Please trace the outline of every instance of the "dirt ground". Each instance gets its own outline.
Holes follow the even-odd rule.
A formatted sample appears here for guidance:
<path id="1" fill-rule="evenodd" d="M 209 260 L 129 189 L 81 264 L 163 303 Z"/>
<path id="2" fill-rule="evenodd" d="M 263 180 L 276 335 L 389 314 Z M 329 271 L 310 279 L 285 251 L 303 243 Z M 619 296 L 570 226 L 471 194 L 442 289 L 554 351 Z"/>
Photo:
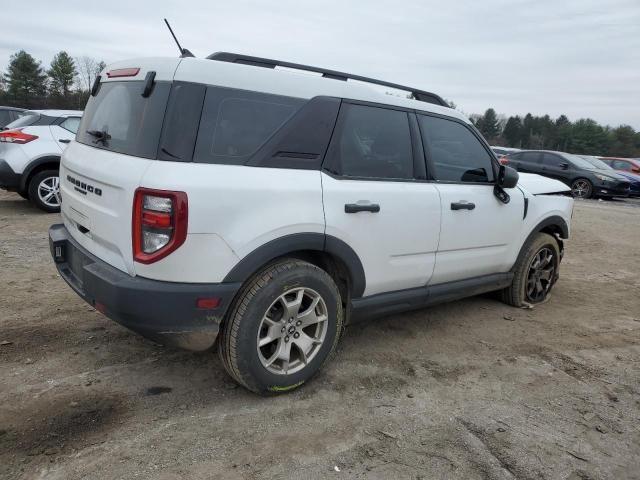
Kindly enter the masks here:
<path id="1" fill-rule="evenodd" d="M 213 353 L 196 354 L 160 347 L 120 327 L 89 307 L 58 277 L 49 256 L 46 228 L 60 217 L 40 213 L 16 195 L 0 191 L 0 477 L 32 479 L 323 479 L 327 478 L 408 479 L 458 478 L 469 479 L 640 479 L 640 202 L 578 202 L 560 280 L 549 302 L 532 310 L 513 309 L 485 295 L 348 328 L 336 357 L 315 380 L 294 393 L 265 399 L 234 386 Z"/>

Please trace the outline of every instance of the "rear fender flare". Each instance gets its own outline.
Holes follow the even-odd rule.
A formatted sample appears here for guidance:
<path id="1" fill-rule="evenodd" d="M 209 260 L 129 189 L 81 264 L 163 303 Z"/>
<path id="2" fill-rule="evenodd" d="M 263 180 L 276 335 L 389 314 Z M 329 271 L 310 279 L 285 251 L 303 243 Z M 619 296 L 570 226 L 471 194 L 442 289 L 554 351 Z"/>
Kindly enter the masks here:
<path id="1" fill-rule="evenodd" d="M 222 282 L 227 283 L 244 282 L 263 266 L 278 258 L 306 251 L 311 251 L 327 253 L 342 261 L 349 272 L 351 283 L 351 298 L 359 298 L 363 295 L 366 284 L 364 269 L 361 261 L 353 249 L 343 241 L 335 237 L 319 233 L 299 233 L 284 236 L 270 241 L 256 249 L 244 257 L 240 261 L 226 276 Z"/>
<path id="2" fill-rule="evenodd" d="M 20 183 L 20 190 L 26 190 L 28 187 L 28 179 L 37 168 L 42 165 L 47 164 L 57 164 L 59 168 L 60 161 L 60 157 L 52 156 L 46 156 L 34 160 L 29 163 L 23 171 Z"/>

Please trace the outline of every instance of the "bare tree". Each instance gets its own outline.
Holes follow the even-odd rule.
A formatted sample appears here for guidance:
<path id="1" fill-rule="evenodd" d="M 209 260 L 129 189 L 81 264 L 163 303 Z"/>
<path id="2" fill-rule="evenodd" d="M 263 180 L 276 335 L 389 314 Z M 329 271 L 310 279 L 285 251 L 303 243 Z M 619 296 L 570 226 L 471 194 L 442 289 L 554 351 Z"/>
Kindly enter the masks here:
<path id="1" fill-rule="evenodd" d="M 95 58 L 87 56 L 83 56 L 81 57 L 76 57 L 75 60 L 76 68 L 78 73 L 76 81 L 80 90 L 87 91 L 91 89 L 96 77 L 105 66 L 103 61 L 98 62 Z"/>

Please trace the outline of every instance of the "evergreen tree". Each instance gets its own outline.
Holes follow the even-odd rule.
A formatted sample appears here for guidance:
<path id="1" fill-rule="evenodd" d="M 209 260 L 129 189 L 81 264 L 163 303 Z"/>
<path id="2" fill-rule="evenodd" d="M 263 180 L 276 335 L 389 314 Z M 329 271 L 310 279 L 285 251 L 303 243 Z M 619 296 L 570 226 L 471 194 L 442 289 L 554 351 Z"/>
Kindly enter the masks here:
<path id="1" fill-rule="evenodd" d="M 11 55 L 8 71 L 5 75 L 8 96 L 12 104 L 27 107 L 33 107 L 43 102 L 42 97 L 46 96 L 46 77 L 40 63 L 35 60 L 32 56 L 23 50 Z"/>
<path id="2" fill-rule="evenodd" d="M 523 121 L 523 127 L 521 139 L 522 148 L 528 149 L 531 148 L 531 138 L 534 134 L 534 124 L 535 122 L 533 116 L 529 113 L 527 113 Z"/>
<path id="3" fill-rule="evenodd" d="M 64 51 L 62 51 L 55 55 L 51 63 L 51 67 L 47 72 L 50 79 L 50 92 L 57 96 L 68 97 L 71 91 L 77 72 L 73 59 Z"/>
<path id="4" fill-rule="evenodd" d="M 482 117 L 479 121 L 479 125 L 475 124 L 485 138 L 489 141 L 497 139 L 500 135 L 500 131 L 498 119 L 495 110 L 492 108 L 488 108 Z"/>
<path id="5" fill-rule="evenodd" d="M 518 148 L 521 146 L 522 138 L 522 131 L 523 127 L 522 122 L 519 116 L 511 117 L 508 118 L 508 119 L 503 132 L 503 135 L 506 141 L 508 147 L 514 147 Z"/>

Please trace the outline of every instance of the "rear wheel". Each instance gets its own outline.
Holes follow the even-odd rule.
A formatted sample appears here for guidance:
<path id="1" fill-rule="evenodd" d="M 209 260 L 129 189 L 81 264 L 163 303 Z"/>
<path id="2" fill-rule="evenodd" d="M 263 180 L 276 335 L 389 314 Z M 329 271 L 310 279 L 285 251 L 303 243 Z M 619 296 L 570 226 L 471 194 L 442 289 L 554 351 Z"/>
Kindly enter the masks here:
<path id="1" fill-rule="evenodd" d="M 571 187 L 572 195 L 577 198 L 590 198 L 593 193 L 593 187 L 592 183 L 588 180 L 583 178 L 579 178 L 573 182 Z"/>
<path id="2" fill-rule="evenodd" d="M 520 307 L 526 304 L 535 304 L 543 302 L 547 297 L 558 277 L 558 271 L 560 259 L 560 253 L 558 243 L 554 237 L 545 233 L 538 233 L 524 248 L 516 264 L 512 285 L 502 291 L 502 298 L 504 302 L 514 306 Z"/>
<path id="3" fill-rule="evenodd" d="M 343 314 L 341 298 L 333 279 L 323 270 L 306 262 L 292 259 L 273 264 L 255 275 L 240 292 L 221 331 L 219 353 L 226 370 L 236 381 L 250 390 L 260 394 L 277 393 L 293 390 L 311 378 L 335 351 L 342 330 Z"/>
<path id="4" fill-rule="evenodd" d="M 56 170 L 44 170 L 34 175 L 30 180 L 28 188 L 29 200 L 40 209 L 49 213 L 59 212 L 61 203 L 59 172 Z"/>

